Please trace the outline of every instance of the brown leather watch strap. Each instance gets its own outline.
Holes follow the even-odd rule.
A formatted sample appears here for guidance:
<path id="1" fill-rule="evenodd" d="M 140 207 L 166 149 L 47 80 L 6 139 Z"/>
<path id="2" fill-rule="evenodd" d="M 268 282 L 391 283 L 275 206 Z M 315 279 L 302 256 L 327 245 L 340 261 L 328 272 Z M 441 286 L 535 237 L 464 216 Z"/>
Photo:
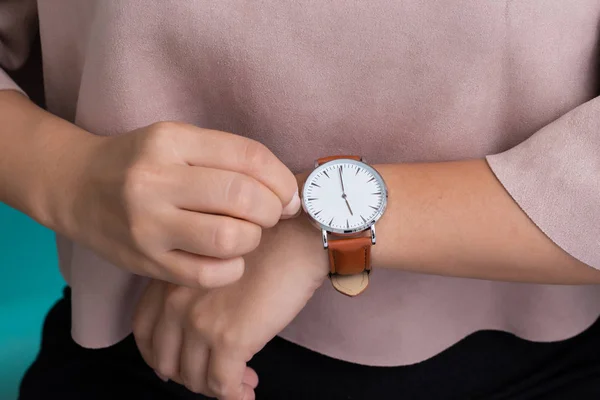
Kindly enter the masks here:
<path id="1" fill-rule="evenodd" d="M 330 276 L 333 287 L 339 292 L 352 297 L 362 293 L 367 287 L 369 283 L 369 276 L 371 268 L 371 262 L 370 252 L 372 244 L 370 237 L 359 237 L 352 238 L 329 240 L 328 246 L 330 265 Z"/>
<path id="2" fill-rule="evenodd" d="M 356 296 L 360 294 L 367 288 L 369 283 L 370 275 L 368 271 L 364 271 L 364 272 L 360 274 L 350 275 L 334 275 L 330 276 L 331 282 L 334 289 L 343 294 L 352 297 Z"/>
<path id="3" fill-rule="evenodd" d="M 364 271 L 370 271 L 371 267 L 370 262 L 370 252 L 372 244 L 370 237 L 358 237 L 354 238 L 334 239 L 328 241 L 328 245 L 330 265 L 330 274 L 349 275 L 358 274 Z"/>
<path id="4" fill-rule="evenodd" d="M 324 163 L 338 159 L 350 159 L 358 161 L 362 160 L 360 156 L 344 155 L 338 155 L 336 156 L 331 156 L 319 158 L 316 163 L 319 165 L 325 164 Z"/>

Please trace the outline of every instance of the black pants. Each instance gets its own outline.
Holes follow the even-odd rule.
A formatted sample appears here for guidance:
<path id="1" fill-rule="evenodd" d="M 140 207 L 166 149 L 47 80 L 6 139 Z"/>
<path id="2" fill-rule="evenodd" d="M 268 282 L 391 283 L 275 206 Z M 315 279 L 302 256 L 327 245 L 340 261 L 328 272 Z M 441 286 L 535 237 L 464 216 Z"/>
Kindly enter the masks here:
<path id="1" fill-rule="evenodd" d="M 261 377 L 256 396 L 260 400 L 326 400 L 349 399 L 355 400 L 414 399 L 502 399 L 521 400 L 528 399 L 573 400 L 600 399 L 600 322 L 596 322 L 591 328 L 574 338 L 556 343 L 532 343 L 506 333 L 487 331 L 477 332 L 429 360 L 414 365 L 402 367 L 370 367 L 334 360 L 278 338 L 270 342 L 250 363 Z M 22 380 L 20 400 L 47 399 L 76 399 L 80 400 L 113 399 L 205 399 L 172 382 L 163 383 L 142 360 L 131 336 L 113 347 L 99 350 L 84 349 L 75 344 L 70 337 L 70 296 L 67 288 L 64 297 L 53 307 L 45 321 L 40 354 Z"/>

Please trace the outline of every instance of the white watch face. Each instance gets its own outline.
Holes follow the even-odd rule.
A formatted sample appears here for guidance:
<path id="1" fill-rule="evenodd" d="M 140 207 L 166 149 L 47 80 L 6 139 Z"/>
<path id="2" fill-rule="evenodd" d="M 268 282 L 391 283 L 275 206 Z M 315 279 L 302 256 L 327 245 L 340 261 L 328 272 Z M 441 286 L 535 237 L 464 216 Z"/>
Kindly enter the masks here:
<path id="1" fill-rule="evenodd" d="M 304 210 L 324 229 L 331 232 L 340 233 L 352 233 L 366 230 L 379 219 L 385 210 L 387 199 L 387 189 L 381 176 L 371 167 L 365 163 L 349 159 L 339 159 L 324 164 L 316 168 L 309 176 L 304 184 L 302 196 Z"/>

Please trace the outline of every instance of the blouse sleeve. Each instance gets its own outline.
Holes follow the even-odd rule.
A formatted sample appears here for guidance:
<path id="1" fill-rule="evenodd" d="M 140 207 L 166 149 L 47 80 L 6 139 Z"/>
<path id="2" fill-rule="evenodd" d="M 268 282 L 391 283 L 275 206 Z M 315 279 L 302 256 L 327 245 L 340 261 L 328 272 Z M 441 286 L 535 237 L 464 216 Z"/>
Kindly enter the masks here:
<path id="1" fill-rule="evenodd" d="M 504 152 L 486 157 L 488 163 L 497 178 L 520 207 L 547 236 L 568 253 L 589 266 L 600 269 L 600 96 L 578 107 L 538 131 L 528 139 L 515 147 Z"/>
<path id="2" fill-rule="evenodd" d="M 8 75 L 5 71 L 16 70 L 27 60 L 34 35 L 36 31 L 37 21 L 37 8 L 35 0 L 0 0 L 0 90 L 16 90 L 25 94 L 18 86 Z"/>

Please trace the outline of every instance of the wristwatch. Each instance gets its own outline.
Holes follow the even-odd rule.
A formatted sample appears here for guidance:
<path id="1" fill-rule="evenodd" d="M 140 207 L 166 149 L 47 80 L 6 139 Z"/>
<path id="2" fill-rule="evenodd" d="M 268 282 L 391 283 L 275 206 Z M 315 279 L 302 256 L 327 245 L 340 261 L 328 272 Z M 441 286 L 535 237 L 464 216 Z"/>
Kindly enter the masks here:
<path id="1" fill-rule="evenodd" d="M 314 168 L 303 185 L 301 196 L 303 209 L 312 221 L 322 232 L 323 247 L 329 252 L 330 271 L 329 276 L 333 286 L 339 292 L 349 296 L 355 296 L 363 292 L 369 284 L 369 277 L 371 270 L 371 246 L 376 244 L 375 224 L 382 216 L 386 210 L 388 192 L 384 181 L 380 174 L 359 156 L 331 156 L 317 160 Z"/>

